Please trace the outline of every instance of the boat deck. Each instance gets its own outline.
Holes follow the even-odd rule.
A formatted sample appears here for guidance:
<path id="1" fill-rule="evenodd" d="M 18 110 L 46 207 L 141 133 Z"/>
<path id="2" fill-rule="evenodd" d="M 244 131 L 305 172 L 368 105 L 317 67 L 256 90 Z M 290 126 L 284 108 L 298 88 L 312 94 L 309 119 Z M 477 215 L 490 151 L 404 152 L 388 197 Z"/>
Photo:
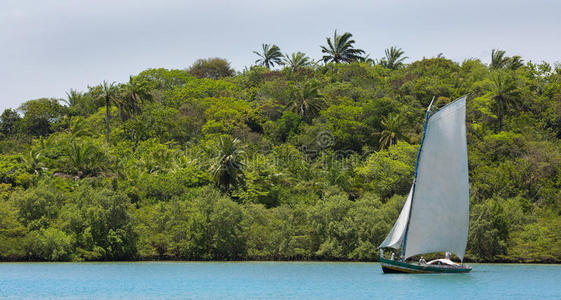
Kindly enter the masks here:
<path id="1" fill-rule="evenodd" d="M 381 257 L 380 262 L 382 269 L 384 273 L 466 273 L 471 271 L 471 267 L 464 265 L 453 266 L 445 265 L 430 265 L 424 264 L 410 263 L 399 261 L 393 260 L 389 260 Z"/>

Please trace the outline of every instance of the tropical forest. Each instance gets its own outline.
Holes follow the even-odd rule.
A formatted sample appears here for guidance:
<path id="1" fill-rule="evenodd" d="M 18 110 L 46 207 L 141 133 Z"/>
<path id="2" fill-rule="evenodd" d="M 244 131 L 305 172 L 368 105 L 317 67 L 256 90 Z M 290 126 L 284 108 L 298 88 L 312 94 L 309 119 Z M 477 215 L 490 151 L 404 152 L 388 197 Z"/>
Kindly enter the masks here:
<path id="1" fill-rule="evenodd" d="M 151 68 L 129 77 L 128 81 L 92 83 L 85 91 L 68 87 L 67 97 L 31 99 L 16 108 L 4 110 L 0 117 L 0 261 L 214 260 L 299 260 L 378 261 L 380 244 L 396 221 L 411 187 L 427 108 L 434 98 L 433 111 L 467 94 L 467 129 L 470 193 L 470 223 L 465 262 L 492 262 L 561 263 L 561 65 L 550 62 L 534 62 L 500 49 L 493 49 L 490 57 L 453 61 L 441 54 L 412 61 L 400 47 L 388 47 L 383 57 L 373 58 L 354 41 L 351 33 L 333 33 L 315 53 L 285 53 L 279 44 L 256 45 L 253 59 L 244 70 L 234 70 L 226 58 L 203 58 L 182 69 Z M 370 51 L 384 54 L 384 46 Z"/>

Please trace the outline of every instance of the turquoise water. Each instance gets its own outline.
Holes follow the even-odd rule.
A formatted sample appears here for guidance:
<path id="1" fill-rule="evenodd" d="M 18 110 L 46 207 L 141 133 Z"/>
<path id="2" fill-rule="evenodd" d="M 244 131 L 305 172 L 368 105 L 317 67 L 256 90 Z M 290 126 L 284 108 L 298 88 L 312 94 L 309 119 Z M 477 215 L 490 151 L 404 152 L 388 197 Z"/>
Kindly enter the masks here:
<path id="1" fill-rule="evenodd" d="M 379 298 L 402 299 L 419 298 L 442 299 L 561 299 L 561 265 L 500 265 L 474 264 L 470 274 L 383 274 L 378 263 L 253 262 L 129 262 L 124 263 L 0 263 L 0 298 L 18 298 L 37 299 L 41 298 L 104 299 L 152 299 L 156 298 L 177 299 L 261 299 L 265 298 L 284 299 L 374 299 Z"/>

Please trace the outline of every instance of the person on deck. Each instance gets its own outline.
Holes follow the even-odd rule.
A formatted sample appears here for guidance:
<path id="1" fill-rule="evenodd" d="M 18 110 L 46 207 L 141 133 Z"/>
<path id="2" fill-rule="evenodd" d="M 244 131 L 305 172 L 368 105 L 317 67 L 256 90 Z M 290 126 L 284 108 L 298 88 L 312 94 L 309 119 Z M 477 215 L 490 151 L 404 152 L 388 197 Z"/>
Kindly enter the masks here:
<path id="1" fill-rule="evenodd" d="M 391 256 L 391 260 L 394 260 L 395 253 L 392 252 Z"/>
<path id="2" fill-rule="evenodd" d="M 426 264 L 426 259 L 425 261 L 424 257 L 421 257 L 419 261 L 419 264 Z"/>

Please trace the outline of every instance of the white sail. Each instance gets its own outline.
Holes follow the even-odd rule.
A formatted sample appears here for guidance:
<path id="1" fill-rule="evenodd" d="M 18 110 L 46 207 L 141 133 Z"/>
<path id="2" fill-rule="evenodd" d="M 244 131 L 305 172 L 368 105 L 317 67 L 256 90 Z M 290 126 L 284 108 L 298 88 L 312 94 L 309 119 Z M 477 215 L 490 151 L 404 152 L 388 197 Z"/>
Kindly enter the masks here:
<path id="1" fill-rule="evenodd" d="M 398 218 L 393 227 L 383 242 L 380 244 L 378 248 L 389 247 L 399 249 L 401 246 L 409 215 L 411 204 L 412 189 L 411 189 L 406 201 L 404 205 Z"/>
<path id="2" fill-rule="evenodd" d="M 465 120 L 465 111 L 466 97 L 464 96 L 434 113 L 428 120 L 424 141 L 418 164 L 416 181 L 412 199 L 411 210 L 405 243 L 405 258 L 420 254 L 433 252 L 450 251 L 463 260 L 468 235 L 469 217 L 469 198 L 467 148 Z"/>

